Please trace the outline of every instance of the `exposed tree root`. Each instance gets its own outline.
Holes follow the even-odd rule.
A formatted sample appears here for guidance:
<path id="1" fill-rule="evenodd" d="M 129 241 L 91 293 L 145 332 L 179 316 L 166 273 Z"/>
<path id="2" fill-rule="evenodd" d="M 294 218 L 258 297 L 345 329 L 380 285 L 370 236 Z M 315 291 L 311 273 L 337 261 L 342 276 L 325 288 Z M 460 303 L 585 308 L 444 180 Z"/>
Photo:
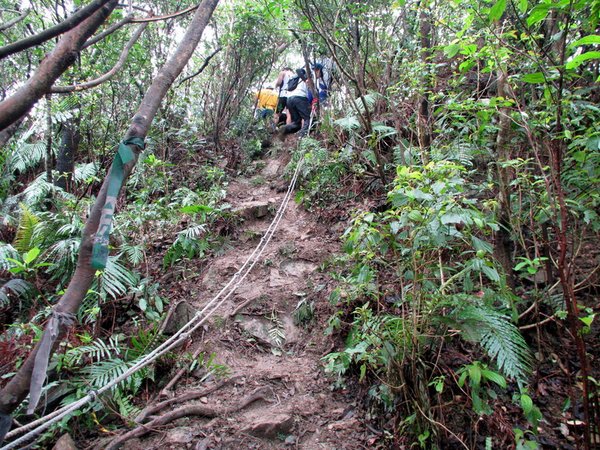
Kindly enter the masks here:
<path id="1" fill-rule="evenodd" d="M 202 391 L 198 391 L 188 392 L 177 397 L 172 398 L 153 405 L 151 405 L 142 410 L 138 416 L 133 420 L 137 423 L 142 423 L 147 417 L 157 413 L 159 411 L 168 406 L 203 397 L 208 395 L 216 391 L 239 378 L 240 377 L 234 377 L 216 384 Z"/>
<path id="2" fill-rule="evenodd" d="M 161 391 L 159 395 L 161 397 L 166 397 L 170 395 L 170 391 L 173 387 L 184 374 L 188 371 L 188 367 L 181 368 L 169 382 Z M 191 359 L 196 360 L 204 348 L 201 344 L 193 354 Z"/>
<path id="3" fill-rule="evenodd" d="M 236 315 L 244 308 L 256 299 L 252 298 L 245 301 L 236 307 L 231 313 L 226 316 L 226 319 L 228 319 L 235 316 Z"/>
<path id="4" fill-rule="evenodd" d="M 267 400 L 266 395 L 272 391 L 269 387 L 262 387 L 257 389 L 245 398 L 237 405 L 231 407 L 221 408 L 215 408 L 203 405 L 190 405 L 181 407 L 156 418 L 145 424 L 141 425 L 117 438 L 112 441 L 106 446 L 106 450 L 115 450 L 128 440 L 142 436 L 152 431 L 158 427 L 165 425 L 179 418 L 196 415 L 212 418 L 232 413 L 243 409 L 252 403 L 258 400 Z"/>

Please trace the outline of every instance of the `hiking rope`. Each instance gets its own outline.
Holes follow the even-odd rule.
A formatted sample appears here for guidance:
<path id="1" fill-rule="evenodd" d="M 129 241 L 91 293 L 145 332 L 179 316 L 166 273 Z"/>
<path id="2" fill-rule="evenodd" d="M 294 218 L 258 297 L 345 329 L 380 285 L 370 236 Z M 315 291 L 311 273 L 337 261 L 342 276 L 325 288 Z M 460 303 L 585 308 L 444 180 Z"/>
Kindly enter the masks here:
<path id="1" fill-rule="evenodd" d="M 27 434 L 4 446 L 0 450 L 8 450 L 16 448 L 21 444 L 30 441 L 52 425 L 89 402 L 94 400 L 100 395 L 113 387 L 187 339 L 189 335 L 201 326 L 235 291 L 258 261 L 275 232 L 286 211 L 303 163 L 303 157 L 298 162 L 286 193 L 274 217 L 257 246 L 241 267 L 215 297 L 211 299 L 203 309 L 196 313 L 194 317 L 180 328 L 176 333 L 151 352 L 143 357 L 131 367 L 121 375 L 97 390 L 90 390 L 85 396 L 71 404 L 57 410 L 43 417 L 9 432 L 6 436 L 6 440 L 30 430 Z M 203 318 L 200 319 L 201 314 L 205 314 Z"/>

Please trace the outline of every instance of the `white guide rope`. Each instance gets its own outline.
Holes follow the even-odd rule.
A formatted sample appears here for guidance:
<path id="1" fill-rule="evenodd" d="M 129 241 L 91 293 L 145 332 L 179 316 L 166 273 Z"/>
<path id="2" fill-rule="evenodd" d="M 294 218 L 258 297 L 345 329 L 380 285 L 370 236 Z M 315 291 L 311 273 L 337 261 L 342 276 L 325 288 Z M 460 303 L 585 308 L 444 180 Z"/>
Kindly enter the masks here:
<path id="1" fill-rule="evenodd" d="M 257 246 L 241 267 L 232 277 L 228 283 L 220 290 L 218 294 L 209 301 L 202 310 L 198 311 L 192 319 L 183 326 L 172 336 L 151 352 L 144 356 L 124 373 L 96 391 L 91 391 L 82 398 L 43 417 L 13 430 L 6 435 L 7 440 L 30 430 L 27 434 L 3 446 L 0 450 L 8 450 L 16 448 L 22 444 L 33 439 L 52 425 L 89 402 L 96 400 L 97 396 L 112 388 L 184 341 L 208 319 L 235 291 L 258 261 L 275 232 L 285 212 L 298 177 L 304 159 L 299 159 L 296 168 L 285 195 L 272 221 Z"/>

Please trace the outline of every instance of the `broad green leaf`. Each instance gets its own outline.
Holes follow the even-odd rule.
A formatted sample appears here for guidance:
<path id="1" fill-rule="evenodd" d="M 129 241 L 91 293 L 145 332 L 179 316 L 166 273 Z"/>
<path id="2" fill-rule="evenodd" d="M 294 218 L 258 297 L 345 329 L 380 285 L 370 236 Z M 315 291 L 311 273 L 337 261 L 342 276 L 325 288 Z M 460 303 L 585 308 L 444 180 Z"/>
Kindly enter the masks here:
<path id="1" fill-rule="evenodd" d="M 548 4 L 541 4 L 534 7 L 530 13 L 527 19 L 527 25 L 530 26 L 534 25 L 544 20 L 547 15 L 549 11 L 550 5 Z"/>
<path id="2" fill-rule="evenodd" d="M 460 51 L 461 47 L 459 44 L 451 44 L 445 47 L 444 46 L 444 51 L 445 55 L 449 58 L 453 58 Z"/>
<path id="3" fill-rule="evenodd" d="M 469 44 L 461 47 L 461 49 L 460 53 L 467 56 L 473 55 L 476 53 L 477 49 L 478 48 L 476 44 Z"/>
<path id="4" fill-rule="evenodd" d="M 600 35 L 589 35 L 577 40 L 569 45 L 570 48 L 585 45 L 600 44 Z"/>
<path id="5" fill-rule="evenodd" d="M 473 364 L 471 365 L 470 365 L 468 369 L 470 381 L 471 386 L 479 386 L 481 381 L 481 375 L 482 375 L 480 367 L 477 365 Z"/>
<path id="6" fill-rule="evenodd" d="M 586 146 L 588 149 L 593 151 L 600 150 L 600 135 L 597 136 L 589 137 L 586 143 Z"/>
<path id="7" fill-rule="evenodd" d="M 527 11 L 528 7 L 528 0 L 519 0 L 518 7 L 519 12 L 523 14 L 524 13 Z"/>
<path id="8" fill-rule="evenodd" d="M 523 82 L 530 83 L 542 83 L 546 82 L 546 78 L 542 72 L 538 72 L 534 73 L 528 74 L 522 76 L 521 78 Z"/>
<path id="9" fill-rule="evenodd" d="M 483 369 L 485 370 L 482 370 L 482 374 L 486 380 L 492 381 L 493 382 L 499 386 L 503 388 L 506 388 L 507 384 L 505 378 L 498 373 L 487 369 Z"/>
<path id="10" fill-rule="evenodd" d="M 23 260 L 26 265 L 31 263 L 32 262 L 38 257 L 40 253 L 40 249 L 37 247 L 33 248 L 23 255 Z"/>
<path id="11" fill-rule="evenodd" d="M 198 205 L 193 205 L 185 206 L 180 208 L 180 212 L 187 214 L 192 214 L 202 212 L 209 212 L 214 211 L 214 208 L 205 205 L 201 205 L 197 204 Z"/>
<path id="12" fill-rule="evenodd" d="M 470 222 L 468 216 L 457 213 L 452 212 L 448 212 L 448 213 L 443 214 L 440 219 L 441 223 L 445 225 L 452 224 L 466 223 Z"/>
<path id="13" fill-rule="evenodd" d="M 533 407 L 533 402 L 530 396 L 526 394 L 522 394 L 520 400 L 521 406 L 523 410 L 526 415 L 530 413 L 532 411 Z"/>
<path id="14" fill-rule="evenodd" d="M 471 238 L 472 244 L 476 251 L 482 250 L 483 251 L 491 254 L 493 251 L 493 246 L 489 243 L 478 238 L 474 236 L 471 236 Z"/>
<path id="15" fill-rule="evenodd" d="M 494 282 L 498 282 L 500 280 L 500 276 L 495 268 L 484 265 L 482 265 L 481 269 L 484 273 L 490 280 Z"/>
<path id="16" fill-rule="evenodd" d="M 475 61 L 471 60 L 467 60 L 465 61 L 459 65 L 459 71 L 462 72 L 466 72 L 472 68 L 475 64 Z"/>
<path id="17" fill-rule="evenodd" d="M 420 211 L 418 210 L 411 210 L 408 215 L 408 217 L 411 221 L 418 222 L 422 221 L 423 219 L 423 217 Z"/>
<path id="18" fill-rule="evenodd" d="M 506 0 L 498 0 L 492 7 L 488 16 L 488 17 L 492 22 L 494 21 L 498 21 L 502 16 L 506 8 Z"/>
<path id="19" fill-rule="evenodd" d="M 566 69 L 572 69 L 577 67 L 587 60 L 596 59 L 600 59 L 600 51 L 589 51 L 591 52 L 586 52 L 575 57 L 566 64 Z"/>

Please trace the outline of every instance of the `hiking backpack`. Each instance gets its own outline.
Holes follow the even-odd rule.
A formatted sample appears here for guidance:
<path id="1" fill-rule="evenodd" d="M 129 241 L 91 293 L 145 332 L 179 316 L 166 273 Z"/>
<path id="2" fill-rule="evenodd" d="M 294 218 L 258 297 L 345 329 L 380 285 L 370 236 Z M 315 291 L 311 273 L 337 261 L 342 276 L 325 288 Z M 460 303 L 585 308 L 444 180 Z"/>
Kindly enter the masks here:
<path id="1" fill-rule="evenodd" d="M 300 80 L 300 78 L 299 76 L 295 76 L 295 77 L 289 79 L 287 85 L 287 90 L 288 92 L 292 91 L 296 89 Z"/>

